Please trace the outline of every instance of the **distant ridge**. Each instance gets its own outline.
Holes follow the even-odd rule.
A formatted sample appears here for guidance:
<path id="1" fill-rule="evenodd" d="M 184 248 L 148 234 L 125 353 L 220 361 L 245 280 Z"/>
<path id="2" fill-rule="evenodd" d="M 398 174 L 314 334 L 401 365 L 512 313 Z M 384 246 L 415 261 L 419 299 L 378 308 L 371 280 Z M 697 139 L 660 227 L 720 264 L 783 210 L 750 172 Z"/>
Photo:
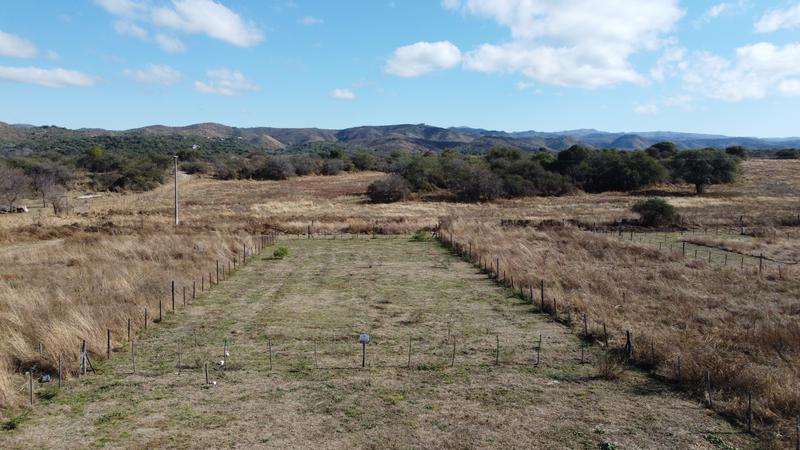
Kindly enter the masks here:
<path id="1" fill-rule="evenodd" d="M 800 138 L 774 138 L 734 137 L 719 135 L 661 131 L 612 133 L 591 129 L 580 129 L 557 132 L 522 131 L 512 132 L 465 127 L 442 128 L 423 124 L 405 124 L 378 126 L 363 126 L 339 130 L 312 128 L 279 128 L 263 127 L 241 128 L 215 123 L 203 123 L 177 127 L 155 125 L 123 131 L 92 129 L 71 130 L 55 126 L 11 125 L 0 122 L 0 147 L 13 147 L 46 140 L 93 139 L 112 139 L 160 137 L 174 137 L 190 141 L 194 139 L 201 145 L 209 140 L 232 140 L 255 150 L 278 152 L 321 143 L 331 143 L 386 152 L 396 151 L 411 153 L 439 152 L 450 149 L 478 152 L 484 151 L 496 145 L 515 146 L 527 151 L 547 150 L 560 151 L 576 144 L 597 148 L 614 148 L 624 150 L 644 149 L 660 141 L 671 141 L 681 149 L 692 149 L 708 147 L 722 148 L 737 145 L 760 149 L 775 149 L 800 146 Z"/>

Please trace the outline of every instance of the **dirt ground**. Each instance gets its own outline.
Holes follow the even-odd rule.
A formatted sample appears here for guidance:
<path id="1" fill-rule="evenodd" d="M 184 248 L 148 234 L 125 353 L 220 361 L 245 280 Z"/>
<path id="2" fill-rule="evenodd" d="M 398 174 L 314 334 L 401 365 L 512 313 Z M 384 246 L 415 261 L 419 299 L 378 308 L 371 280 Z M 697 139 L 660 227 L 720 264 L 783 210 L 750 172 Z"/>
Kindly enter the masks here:
<path id="1" fill-rule="evenodd" d="M 603 355 L 593 348 L 585 349 L 585 364 L 581 363 L 581 342 L 567 329 L 545 317 L 433 242 L 411 242 L 406 238 L 362 239 L 286 240 L 289 256 L 279 261 L 264 254 L 196 302 L 148 328 L 136 344 L 136 374 L 132 373 L 129 345 L 120 345 L 111 361 L 97 363 L 99 374 L 89 375 L 60 391 L 37 385 L 37 405 L 30 411 L 21 408 L 9 431 L 0 431 L 0 447 L 7 448 L 202 448 L 576 448 L 682 448 L 719 448 L 725 444 L 750 448 L 752 442 L 715 414 L 639 372 L 624 371 L 616 381 L 601 377 Z M 365 369 L 361 368 L 360 332 L 370 334 Z M 205 384 L 203 367 L 210 363 L 210 386 Z M 227 341 L 229 357 L 222 355 Z"/>

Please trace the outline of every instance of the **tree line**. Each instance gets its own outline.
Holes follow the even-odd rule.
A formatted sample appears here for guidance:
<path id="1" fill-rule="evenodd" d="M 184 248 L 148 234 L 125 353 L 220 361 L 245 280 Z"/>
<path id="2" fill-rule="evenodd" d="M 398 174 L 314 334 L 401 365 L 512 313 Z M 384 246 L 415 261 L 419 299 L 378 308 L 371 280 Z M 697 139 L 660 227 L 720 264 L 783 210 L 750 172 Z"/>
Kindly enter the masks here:
<path id="1" fill-rule="evenodd" d="M 412 192 L 431 192 L 437 190 L 448 190 L 457 200 L 471 202 L 534 196 L 560 196 L 579 190 L 591 193 L 614 191 L 629 192 L 667 181 L 678 181 L 694 184 L 697 194 L 703 194 L 708 185 L 734 182 L 738 174 L 740 163 L 748 155 L 745 149 L 736 146 L 725 150 L 710 149 L 678 151 L 674 144 L 665 142 L 657 144 L 643 151 L 596 150 L 580 145 L 575 145 L 557 154 L 546 152 L 527 153 L 512 147 L 495 147 L 483 156 L 467 156 L 449 150 L 439 155 L 426 155 L 398 161 L 391 168 L 392 175 L 373 184 L 368 193 L 374 202 L 386 202 L 400 200 Z"/>

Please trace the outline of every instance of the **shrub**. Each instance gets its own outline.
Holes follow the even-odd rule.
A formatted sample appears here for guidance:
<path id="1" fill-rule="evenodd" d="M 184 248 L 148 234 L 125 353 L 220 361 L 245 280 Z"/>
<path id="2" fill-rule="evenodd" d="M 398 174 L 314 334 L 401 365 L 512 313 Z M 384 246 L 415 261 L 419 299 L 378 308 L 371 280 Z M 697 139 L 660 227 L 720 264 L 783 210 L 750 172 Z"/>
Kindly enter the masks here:
<path id="1" fill-rule="evenodd" d="M 329 159 L 324 162 L 322 169 L 322 174 L 328 176 L 334 176 L 340 174 L 346 167 L 344 161 L 340 159 Z"/>
<path id="2" fill-rule="evenodd" d="M 412 236 L 411 241 L 418 242 L 428 242 L 432 240 L 433 238 L 430 232 L 429 232 L 421 230 L 417 232 Z"/>
<path id="3" fill-rule="evenodd" d="M 658 226 L 665 226 L 672 225 L 678 222 L 679 216 L 674 207 L 664 200 L 659 198 L 652 198 L 647 200 L 638 202 L 632 207 L 632 211 L 641 215 L 640 224 L 651 227 Z"/>
<path id="4" fill-rule="evenodd" d="M 320 158 L 310 155 L 297 155 L 292 157 L 291 161 L 294 166 L 298 176 L 305 176 L 314 174 L 318 174 L 321 170 L 322 164 Z"/>
<path id="5" fill-rule="evenodd" d="M 285 180 L 296 175 L 295 167 L 294 167 L 289 159 L 284 157 L 274 157 L 267 160 L 265 164 L 253 173 L 253 177 L 257 179 L 276 180 Z"/>
<path id="6" fill-rule="evenodd" d="M 402 177 L 396 174 L 392 174 L 382 179 L 376 181 L 369 185 L 367 192 L 370 199 L 373 203 L 393 203 L 407 198 L 411 191 L 409 183 Z"/>
<path id="7" fill-rule="evenodd" d="M 287 247 L 281 246 L 274 250 L 273 255 L 273 257 L 278 259 L 282 259 L 287 256 L 288 256 L 289 251 Z"/>

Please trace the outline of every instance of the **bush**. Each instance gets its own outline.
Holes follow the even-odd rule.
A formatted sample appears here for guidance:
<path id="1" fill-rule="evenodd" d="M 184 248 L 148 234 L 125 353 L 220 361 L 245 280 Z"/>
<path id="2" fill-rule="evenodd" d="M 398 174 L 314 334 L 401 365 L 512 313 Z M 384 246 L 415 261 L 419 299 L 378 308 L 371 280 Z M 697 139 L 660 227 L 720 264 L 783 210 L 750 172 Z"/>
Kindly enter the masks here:
<path id="1" fill-rule="evenodd" d="M 257 179 L 274 180 L 285 180 L 296 175 L 296 171 L 295 168 L 289 159 L 284 157 L 274 157 L 267 160 L 265 164 L 253 173 L 253 177 Z"/>
<path id="2" fill-rule="evenodd" d="M 659 198 L 652 198 L 647 200 L 638 202 L 632 207 L 632 211 L 641 215 L 640 223 L 644 226 L 653 227 L 675 225 L 679 220 L 679 216 L 674 207 L 664 200 Z"/>
<path id="3" fill-rule="evenodd" d="M 326 176 L 334 176 L 339 174 L 346 169 L 346 165 L 343 160 L 339 159 L 330 159 L 325 161 L 322 167 L 322 174 Z"/>
<path id="4" fill-rule="evenodd" d="M 273 253 L 273 257 L 278 259 L 282 259 L 287 256 L 288 256 L 289 251 L 287 247 L 282 247 L 281 247 L 276 248 Z"/>
<path id="5" fill-rule="evenodd" d="M 373 203 L 393 203 L 407 198 L 411 191 L 409 183 L 402 177 L 396 174 L 392 174 L 382 179 L 376 181 L 369 185 L 367 192 L 370 199 Z"/>
<path id="6" fill-rule="evenodd" d="M 298 176 L 304 176 L 317 174 L 321 171 L 322 163 L 320 158 L 310 155 L 297 155 L 292 157 L 291 161 L 294 166 Z"/>
<path id="7" fill-rule="evenodd" d="M 412 236 L 411 241 L 418 242 L 428 242 L 432 240 L 433 238 L 430 232 L 424 231 L 418 231 Z"/>

